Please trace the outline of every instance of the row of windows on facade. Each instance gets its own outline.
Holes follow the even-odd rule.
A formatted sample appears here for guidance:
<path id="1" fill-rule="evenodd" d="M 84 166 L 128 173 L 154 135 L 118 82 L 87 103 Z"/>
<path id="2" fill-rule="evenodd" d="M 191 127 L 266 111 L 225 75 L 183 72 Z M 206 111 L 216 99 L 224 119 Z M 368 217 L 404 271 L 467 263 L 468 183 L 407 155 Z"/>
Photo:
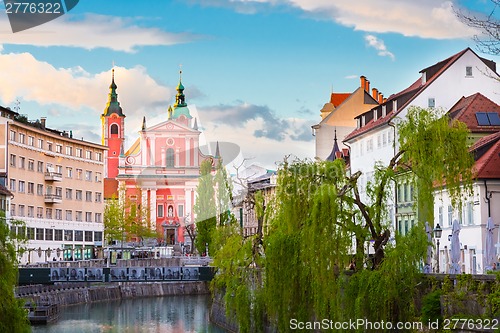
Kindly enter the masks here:
<path id="1" fill-rule="evenodd" d="M 413 202 L 414 196 L 414 189 L 412 185 L 408 184 L 404 183 L 406 184 L 400 184 L 399 186 L 398 195 L 397 199 L 399 203 L 408 202 Z"/>
<path id="2" fill-rule="evenodd" d="M 36 207 L 36 216 L 35 213 L 35 206 L 28 206 L 20 204 L 10 204 L 10 215 L 13 217 L 44 218 L 48 219 L 63 220 L 63 210 L 61 209 L 45 208 L 45 216 L 43 207 Z M 85 216 L 83 211 L 75 211 L 75 221 L 84 222 L 83 217 L 85 217 L 85 222 L 93 222 L 102 223 L 102 213 L 85 212 Z M 73 221 L 73 210 L 65 210 L 65 221 Z M 94 221 L 92 221 L 92 217 L 94 214 Z"/>
<path id="3" fill-rule="evenodd" d="M 354 152 L 354 156 L 357 157 L 362 155 L 365 153 L 369 153 L 374 151 L 374 138 L 369 139 L 360 141 L 358 145 L 355 146 Z M 377 135 L 377 150 L 385 147 L 388 145 L 392 144 L 393 138 L 392 130 L 382 132 Z"/>
<path id="4" fill-rule="evenodd" d="M 102 181 L 102 172 L 95 172 L 95 177 L 93 180 L 93 172 L 89 170 L 85 170 L 85 174 L 82 169 L 76 167 L 76 180 L 82 180 L 100 182 Z M 46 169 L 44 169 L 44 162 L 40 161 L 37 161 L 37 171 L 42 173 L 46 172 L 50 174 L 59 174 L 62 178 L 63 170 L 63 165 L 56 165 L 55 169 L 52 163 L 46 162 Z M 9 163 L 10 167 L 15 167 L 21 169 L 25 169 L 26 165 L 26 158 L 22 156 L 17 156 L 14 154 L 10 154 Z M 32 159 L 28 159 L 27 169 L 34 172 L 35 160 Z M 73 167 L 66 167 L 66 178 L 73 178 Z"/>
<path id="5" fill-rule="evenodd" d="M 52 241 L 64 241 L 87 242 L 102 242 L 103 238 L 103 232 L 101 231 L 66 230 L 57 229 L 25 227 L 21 227 L 11 226 L 10 229 L 11 234 L 16 235 L 21 237 L 25 237 L 29 240 Z"/>
<path id="6" fill-rule="evenodd" d="M 454 217 L 456 217 L 459 223 L 459 224 L 472 225 L 474 224 L 474 202 L 467 202 L 464 206 L 462 210 L 457 213 L 459 214 L 454 214 L 456 210 L 450 205 L 447 206 L 447 225 L 451 227 L 453 222 Z M 441 226 L 444 226 L 444 218 L 445 220 L 444 211 L 444 207 L 439 205 L 438 210 L 438 221 Z"/>
<path id="7" fill-rule="evenodd" d="M 27 182 L 27 188 L 26 186 L 26 182 L 21 180 L 17 182 L 17 187 L 15 179 L 10 179 L 9 188 L 11 192 L 25 193 L 35 195 L 35 184 L 32 182 Z M 40 196 L 47 195 L 55 195 L 56 198 L 62 199 L 62 187 L 55 187 L 55 191 L 53 185 L 46 185 L 46 193 L 44 194 L 44 184 L 37 184 L 36 190 L 36 194 Z M 83 190 L 74 190 L 70 188 L 66 188 L 65 193 L 65 198 L 71 200 L 73 199 L 73 190 L 75 193 L 75 200 L 82 201 L 83 199 Z M 85 191 L 85 201 L 92 202 L 93 192 L 91 191 Z M 95 202 L 100 203 L 102 200 L 102 192 L 95 192 L 94 194 Z"/>
<path id="8" fill-rule="evenodd" d="M 63 154 L 63 144 L 54 144 L 49 141 L 44 142 L 44 139 L 37 139 L 37 144 L 35 147 L 35 137 L 31 136 L 28 136 L 27 145 L 33 147 L 41 149 L 45 149 L 53 153 L 55 145 L 55 153 Z M 69 156 L 73 156 L 78 158 L 83 158 L 83 148 L 75 148 L 75 150 L 73 146 L 65 145 L 65 154 Z M 22 144 L 26 144 L 26 135 L 22 133 L 17 133 L 11 129 L 10 134 L 10 141 L 14 142 L 18 142 Z M 90 150 L 85 150 L 85 158 L 89 160 L 93 160 L 93 157 L 95 161 L 103 162 L 102 152 L 94 152 Z M 74 149 L 75 155 L 73 155 L 73 151 Z M 16 141 L 16 134 L 18 139 Z"/>
<path id="9" fill-rule="evenodd" d="M 157 217 L 165 217 L 165 205 L 163 204 L 158 204 L 157 207 Z M 168 205 L 166 218 L 167 217 L 173 217 L 175 216 L 174 211 L 174 209 L 172 205 Z M 180 217 L 184 217 L 184 205 L 178 205 L 177 208 L 177 216 Z"/>

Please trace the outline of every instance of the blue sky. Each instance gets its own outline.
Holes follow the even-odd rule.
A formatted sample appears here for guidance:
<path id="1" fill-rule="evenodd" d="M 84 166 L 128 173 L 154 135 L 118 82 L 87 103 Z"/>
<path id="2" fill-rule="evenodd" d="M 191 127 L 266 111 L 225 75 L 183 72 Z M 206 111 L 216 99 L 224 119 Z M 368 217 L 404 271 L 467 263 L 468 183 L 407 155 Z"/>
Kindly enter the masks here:
<path id="1" fill-rule="evenodd" d="M 365 75 L 386 97 L 403 89 L 418 77 L 418 71 L 468 47 L 476 49 L 471 37 L 475 32 L 458 21 L 453 12 L 458 9 L 488 14 L 492 8 L 489 0 L 450 1 L 434 0 L 367 0 L 351 1 L 329 0 L 199 0 L 166 1 L 84 0 L 66 15 L 38 27 L 13 34 L 1 3 L 0 12 L 0 104 L 14 108 L 16 99 L 20 101 L 20 112 L 32 119 L 47 116 L 47 126 L 61 130 L 72 130 L 76 137 L 95 142 L 100 142 L 100 115 L 106 103 L 113 61 L 115 65 L 119 99 L 126 115 L 127 146 L 132 144 L 144 115 L 149 125 L 165 120 L 168 106 L 173 103 L 181 63 L 187 102 L 195 108 L 207 140 L 237 143 L 251 161 L 271 168 L 286 155 L 313 158 L 314 144 L 310 126 L 320 121 L 319 112 L 331 92 L 351 92 L 359 86 L 359 75 Z M 498 57 L 480 55 L 498 62 Z"/>

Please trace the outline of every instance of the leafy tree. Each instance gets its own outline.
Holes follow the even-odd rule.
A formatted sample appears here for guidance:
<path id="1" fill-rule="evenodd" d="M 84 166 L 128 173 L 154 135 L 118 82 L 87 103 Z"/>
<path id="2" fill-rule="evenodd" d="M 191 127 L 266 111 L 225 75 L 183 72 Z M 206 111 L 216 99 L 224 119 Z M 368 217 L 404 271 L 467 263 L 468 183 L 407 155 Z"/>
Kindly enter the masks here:
<path id="1" fill-rule="evenodd" d="M 340 321 L 355 318 L 367 318 L 372 321 L 389 320 L 394 322 L 414 319 L 414 292 L 420 275 L 418 267 L 426 252 L 427 242 L 423 219 L 405 236 L 396 234 L 394 242 L 390 241 L 391 228 L 387 213 L 387 205 L 392 194 L 392 185 L 402 170 L 409 181 L 418 185 L 417 199 L 425 217 L 432 217 L 433 193 L 436 184 L 446 187 L 454 203 L 458 204 L 462 191 L 470 189 L 473 161 L 467 146 L 467 130 L 463 124 L 451 121 L 446 117 L 437 117 L 433 112 L 419 108 L 411 108 L 405 120 L 399 120 L 399 150 L 387 166 L 381 165 L 376 166 L 374 181 L 367 186 L 367 200 L 362 199 L 358 186 L 359 172 L 349 176 L 341 159 L 333 162 L 284 161 L 279 171 L 274 202 L 269 203 L 264 215 L 268 223 L 267 232 L 263 234 L 263 253 L 252 251 L 254 238 L 245 239 L 233 231 L 228 233 L 226 242 L 213 261 L 219 269 L 212 284 L 215 288 L 225 290 L 228 313 L 236 315 L 242 331 L 262 331 L 265 317 L 281 331 L 288 331 L 291 318 L 304 322 L 318 317 Z M 349 279 L 342 273 L 355 255 L 357 270 Z M 364 257 L 366 242 L 372 240 L 375 252 L 373 262 Z"/>
<path id="2" fill-rule="evenodd" d="M 197 233 L 195 241 L 195 245 L 199 253 L 203 253 L 206 252 L 205 248 L 208 243 L 209 253 L 215 250 L 212 240 L 212 234 L 216 228 L 217 220 L 217 214 L 215 200 L 214 176 L 212 174 L 212 167 L 211 160 L 204 160 L 200 167 L 200 176 L 197 191 L 197 197 L 194 209 Z"/>
<path id="3" fill-rule="evenodd" d="M 496 55 L 500 54 L 500 22 L 498 14 L 498 9 L 500 6 L 500 0 L 490 0 L 492 8 L 488 15 L 475 14 L 470 12 L 466 12 L 459 10 L 456 11 L 458 17 L 467 25 L 478 30 L 482 34 L 475 35 L 474 39 L 481 51 L 489 54 Z"/>
<path id="4" fill-rule="evenodd" d="M 23 239 L 16 239 L 17 236 L 11 234 L 5 218 L 5 214 L 2 210 L 0 218 L 0 299 L 1 303 L 0 310 L 0 332 L 30 332 L 30 326 L 27 318 L 27 314 L 24 308 L 24 300 L 15 298 L 13 290 L 17 284 L 18 278 L 18 268 L 17 264 L 18 252 L 18 244 Z"/>
<path id="5" fill-rule="evenodd" d="M 221 158 L 218 163 L 216 172 L 214 180 L 215 184 L 216 192 L 216 197 L 217 219 L 218 225 L 221 226 L 234 221 L 234 217 L 231 213 L 232 195 L 232 183 L 228 177 L 227 172 L 223 164 Z"/>

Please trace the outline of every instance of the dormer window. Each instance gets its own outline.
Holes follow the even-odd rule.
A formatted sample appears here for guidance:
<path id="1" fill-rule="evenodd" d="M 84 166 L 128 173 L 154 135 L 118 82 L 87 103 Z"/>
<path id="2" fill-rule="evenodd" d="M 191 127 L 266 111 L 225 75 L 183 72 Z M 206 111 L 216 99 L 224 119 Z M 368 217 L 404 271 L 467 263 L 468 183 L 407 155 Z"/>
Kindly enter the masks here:
<path id="1" fill-rule="evenodd" d="M 397 100 L 395 100 L 397 99 L 393 100 L 393 111 L 396 112 L 397 112 L 398 106 Z"/>
<path id="2" fill-rule="evenodd" d="M 373 112 L 373 118 L 375 122 L 378 118 L 378 114 L 377 109 L 374 109 Z"/>
<path id="3" fill-rule="evenodd" d="M 465 76 L 467 77 L 471 77 L 473 76 L 472 67 L 473 66 L 466 66 Z"/>
<path id="4" fill-rule="evenodd" d="M 365 126 L 366 122 L 365 124 L 366 119 L 365 121 L 365 115 L 362 115 L 361 120 L 361 126 Z"/>
<path id="5" fill-rule="evenodd" d="M 387 113 L 386 110 L 386 105 L 382 105 L 382 117 L 385 117 Z"/>
<path id="6" fill-rule="evenodd" d="M 356 118 L 357 124 L 357 128 L 360 128 L 361 126 L 361 120 L 358 116 L 358 118 Z"/>

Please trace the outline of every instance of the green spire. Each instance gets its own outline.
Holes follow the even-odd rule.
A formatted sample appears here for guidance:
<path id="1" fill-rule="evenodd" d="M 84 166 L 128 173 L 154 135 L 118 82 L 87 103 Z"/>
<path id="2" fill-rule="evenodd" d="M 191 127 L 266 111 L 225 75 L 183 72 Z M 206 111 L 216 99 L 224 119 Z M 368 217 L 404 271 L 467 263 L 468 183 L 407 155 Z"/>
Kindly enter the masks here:
<path id="1" fill-rule="evenodd" d="M 180 74 L 179 83 L 176 89 L 177 90 L 176 99 L 174 106 L 174 108 L 182 107 L 186 107 L 187 105 L 186 101 L 185 103 L 184 87 L 182 84 L 182 70 L 179 71 Z"/>
<path id="2" fill-rule="evenodd" d="M 114 80 L 114 67 L 112 70 L 112 81 L 109 87 L 110 91 L 108 95 L 108 101 L 106 107 L 104 111 L 104 116 L 109 116 L 114 113 L 115 113 L 120 116 L 124 116 L 123 112 L 122 114 L 122 109 L 118 100 L 116 91 L 117 87 Z"/>

